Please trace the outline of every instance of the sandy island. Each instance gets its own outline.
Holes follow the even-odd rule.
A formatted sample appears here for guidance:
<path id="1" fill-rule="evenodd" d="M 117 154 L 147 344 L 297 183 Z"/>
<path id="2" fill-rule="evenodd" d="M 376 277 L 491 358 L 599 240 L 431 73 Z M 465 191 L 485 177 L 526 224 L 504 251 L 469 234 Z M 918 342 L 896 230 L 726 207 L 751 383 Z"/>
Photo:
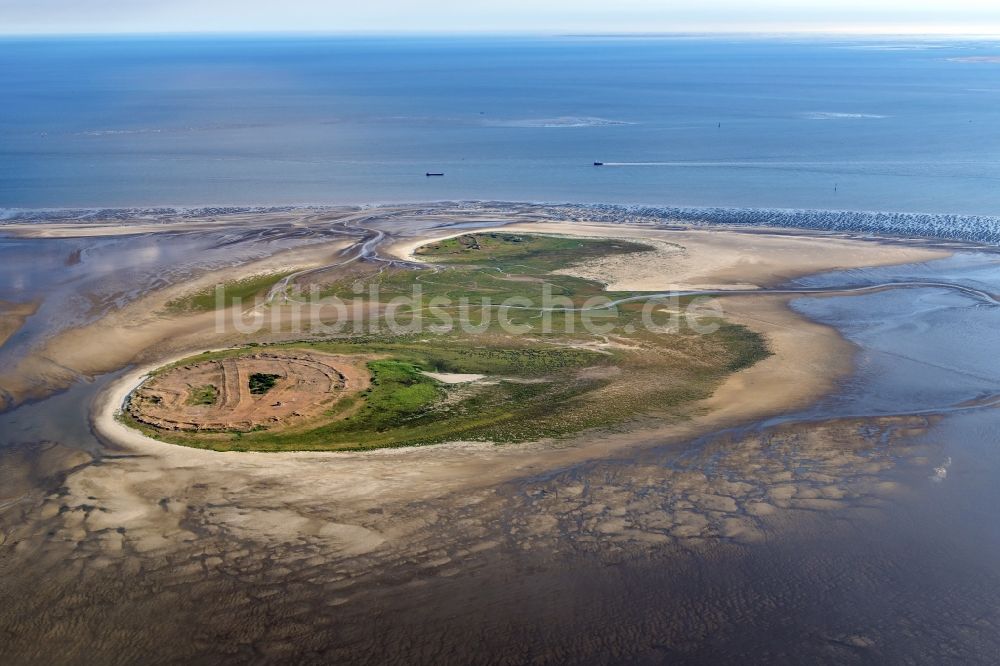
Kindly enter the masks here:
<path id="1" fill-rule="evenodd" d="M 88 453 L 67 440 L 38 457 L 9 458 L 3 479 L 37 478 L 39 463 L 55 481 L 36 490 L 9 482 L 7 496 L 20 517 L 17 524 L 0 524 L 0 540 L 10 545 L 11 562 L 32 574 L 24 583 L 26 599 L 83 599 L 68 615 L 57 605 L 53 621 L 59 641 L 89 640 L 107 627 L 117 631 L 123 613 L 148 627 L 149 615 L 135 615 L 136 597 L 128 603 L 89 604 L 85 584 L 94 580 L 99 597 L 119 589 L 145 598 L 163 597 L 163 612 L 208 623 L 243 622 L 243 609 L 257 607 L 264 595 L 231 594 L 217 583 L 261 581 L 278 617 L 304 618 L 321 606 L 339 619 L 376 586 L 380 591 L 398 585 L 407 599 L 457 573 L 499 571 L 528 553 L 554 553 L 550 562 L 562 568 L 566 552 L 607 553 L 609 565 L 644 552 L 689 552 L 722 539 L 743 544 L 769 538 L 772 528 L 824 510 L 856 506 L 865 511 L 897 486 L 879 474 L 899 463 L 901 448 L 875 446 L 888 431 L 876 421 L 850 422 L 728 431 L 689 444 L 697 438 L 813 403 L 852 371 L 854 348 L 830 328 L 808 321 L 788 308 L 789 295 L 761 293 L 719 297 L 727 318 L 766 335 L 774 355 L 728 377 L 688 420 L 670 423 L 644 417 L 633 427 L 589 431 L 563 440 L 497 446 L 466 442 L 365 452 L 222 453 L 166 444 L 148 438 L 114 418 L 125 398 L 155 368 L 198 352 L 244 344 L 247 336 L 215 332 L 213 315 L 164 313 L 165 300 L 192 288 L 191 282 L 154 291 L 88 326 L 66 330 L 37 347 L 17 371 L 66 363 L 66 381 L 75 381 L 82 369 L 101 372 L 135 364 L 97 395 L 90 412 L 91 426 L 107 446 Z M 761 233 L 704 229 L 675 231 L 645 227 L 538 224 L 516 229 L 647 240 L 655 250 L 641 262 L 600 262 L 566 269 L 630 288 L 771 285 L 799 275 L 841 268 L 931 260 L 947 253 L 916 246 L 797 232 Z M 327 265 L 342 247 L 331 242 L 224 272 L 227 280 L 263 271 Z M 398 253 L 457 230 L 404 227 L 391 220 Z M 440 381 L 486 382 L 474 375 L 445 374 Z M 920 425 L 896 420 L 891 433 L 914 432 Z M 89 630 L 66 633 L 65 616 Z M 304 626 L 293 640 L 323 633 Z"/>
<path id="2" fill-rule="evenodd" d="M 77 472 L 66 482 L 71 495 L 82 501 L 89 497 L 101 497 L 107 524 L 126 525 L 131 538 L 145 541 L 148 548 L 156 548 L 170 535 L 182 537 L 181 515 L 165 514 L 156 502 L 162 497 L 183 496 L 191 486 L 212 478 L 225 479 L 228 487 L 258 488 L 255 504 L 268 505 L 266 526 L 247 522 L 239 515 L 218 517 L 232 529 L 251 538 L 289 542 L 307 533 L 343 553 L 358 554 L 376 549 L 388 539 L 400 538 L 420 525 L 397 526 L 397 532 L 374 531 L 362 525 L 322 519 L 317 505 L 333 507 L 349 504 L 356 513 L 398 502 L 424 501 L 459 491 L 465 493 L 487 489 L 505 481 L 582 461 L 621 455 L 631 449 L 686 441 L 701 434 L 761 418 L 811 403 L 830 389 L 833 382 L 850 372 L 853 348 L 829 328 L 806 321 L 785 307 L 787 296 L 754 296 L 726 306 L 731 318 L 767 333 L 775 355 L 729 378 L 704 405 L 703 415 L 670 426 L 641 428 L 627 434 L 597 435 L 590 433 L 566 441 L 503 445 L 461 442 L 423 447 L 355 452 L 220 453 L 166 444 L 152 439 L 121 423 L 116 417 L 126 397 L 162 362 L 129 372 L 108 389 L 94 407 L 93 427 L 117 448 L 140 455 L 125 457 Z"/>
<path id="3" fill-rule="evenodd" d="M 805 320 L 786 306 L 790 296 L 761 294 L 723 298 L 727 318 L 766 334 L 774 355 L 728 378 L 712 397 L 702 403 L 701 415 L 680 423 L 615 434 L 586 434 L 563 441 L 496 446 L 462 442 L 424 447 L 366 452 L 219 453 L 164 444 L 123 425 L 115 417 L 125 398 L 153 368 L 171 360 L 163 357 L 118 379 L 97 401 L 93 414 L 93 428 L 116 447 L 136 454 L 82 469 L 67 480 L 69 502 L 99 497 L 107 524 L 127 525 L 129 537 L 152 549 L 186 534 L 178 514 L 163 511 L 157 503 L 162 497 L 184 497 L 207 479 L 225 479 L 227 488 L 254 488 L 255 521 L 246 521 L 245 512 L 216 511 L 214 519 L 251 538 L 282 542 L 308 534 L 343 553 L 366 553 L 420 528 L 419 524 L 401 524 L 375 529 L 342 515 L 346 505 L 354 517 L 393 503 L 427 499 L 494 486 L 503 481 L 582 461 L 622 454 L 631 449 L 687 441 L 701 434 L 773 415 L 815 402 L 852 369 L 853 347 L 830 328 Z M 631 275 L 626 262 L 614 267 L 614 282 L 661 289 L 668 285 L 768 285 L 802 274 L 842 268 L 929 260 L 945 256 L 942 251 L 854 240 L 703 230 L 678 232 L 591 225 L 522 225 L 517 229 L 656 240 L 671 244 L 664 253 L 684 252 L 684 268 L 663 266 L 666 277 L 655 278 L 646 262 L 637 262 Z M 396 245 L 393 252 L 407 254 L 415 246 L 442 236 L 432 233 Z"/>
<path id="4" fill-rule="evenodd" d="M 565 269 L 565 273 L 601 280 L 614 289 L 633 290 L 760 288 L 812 273 L 861 267 L 927 261 L 949 255 L 942 250 L 790 232 L 767 233 L 695 229 L 679 231 L 597 224 L 545 223 L 511 225 L 495 229 L 542 232 L 589 237 L 638 239 L 654 245 L 649 260 L 634 261 L 634 257 L 616 257 Z M 826 393 L 836 381 L 850 372 L 853 348 L 831 328 L 809 321 L 786 307 L 791 296 L 764 294 L 722 298 L 726 318 L 765 334 L 774 355 L 750 368 L 734 374 L 703 404 L 705 414 L 688 422 L 614 438 L 615 442 L 603 438 L 596 442 L 575 442 L 574 446 L 535 452 L 556 465 L 569 459 L 583 459 L 649 438 L 682 438 L 804 406 Z M 163 445 L 117 423 L 111 416 L 137 381 L 151 369 L 163 364 L 162 360 L 125 377 L 115 388 L 94 421 L 100 431 L 121 444 L 142 447 L 147 454 L 153 445 L 161 453 L 211 459 L 219 454 Z M 491 482 L 517 474 L 519 470 L 541 464 L 524 450 L 538 445 L 522 445 L 493 448 L 475 444 L 460 448 L 474 450 Z M 393 244 L 388 252 L 414 262 L 413 250 L 425 243 L 461 234 L 433 232 Z M 400 454 L 391 450 L 371 453 L 267 453 L 268 458 L 329 456 L 364 459 L 367 455 L 390 456 Z M 261 453 L 226 453 L 225 458 L 239 457 L 254 461 Z M 516 459 L 499 469 L 490 459 L 497 456 Z M 452 377 L 448 381 L 472 381 L 479 376 Z M 435 477 L 433 484 L 437 487 L 443 480 Z"/>

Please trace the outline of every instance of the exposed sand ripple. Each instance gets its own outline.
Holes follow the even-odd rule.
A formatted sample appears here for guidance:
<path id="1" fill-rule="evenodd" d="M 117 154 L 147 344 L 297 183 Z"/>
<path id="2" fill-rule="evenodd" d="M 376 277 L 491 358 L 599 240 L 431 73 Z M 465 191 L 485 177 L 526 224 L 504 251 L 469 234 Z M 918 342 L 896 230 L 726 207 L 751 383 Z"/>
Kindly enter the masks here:
<path id="1" fill-rule="evenodd" d="M 209 345 L 210 318 L 169 321 L 142 318 L 113 338 L 107 337 L 133 310 L 60 338 L 43 362 L 75 372 L 101 372 L 143 359 L 98 397 L 93 426 L 109 445 L 96 457 L 53 445 L 42 462 L 27 454 L 5 458 L 4 479 L 30 479 L 4 488 L 0 510 L 1 661 L 8 662 L 138 662 L 156 655 L 167 661 L 335 663 L 469 663 L 494 654 L 513 662 L 712 660 L 711 646 L 730 646 L 723 656 L 750 654 L 733 632 L 751 621 L 795 632 L 799 618 L 781 616 L 810 581 L 819 594 L 836 592 L 838 580 L 816 581 L 815 571 L 842 572 L 839 538 L 867 519 L 877 524 L 886 500 L 908 492 L 891 474 L 913 469 L 925 480 L 935 465 L 910 443 L 929 426 L 925 417 L 818 422 L 745 430 L 740 427 L 815 401 L 850 372 L 853 348 L 829 328 L 810 323 L 786 307 L 788 296 L 760 294 L 722 299 L 727 316 L 766 334 L 775 355 L 729 379 L 690 421 L 668 425 L 648 421 L 632 432 L 592 433 L 574 440 L 497 447 L 466 443 L 367 453 L 215 453 L 157 443 L 113 420 L 115 410 L 148 369 Z M 655 240 L 665 273 L 601 266 L 610 284 L 632 286 L 774 284 L 802 273 L 846 266 L 912 261 L 941 253 L 859 241 L 700 230 L 680 231 L 580 226 L 580 233 Z M 872 660 L 892 626 L 849 620 L 835 622 L 800 655 L 815 661 Z M 969 656 L 962 647 L 940 641 L 914 658 L 941 661 Z M 411 230 L 415 244 L 443 231 L 420 232 L 443 221 L 424 210 Z M 995 638 L 1000 622 L 985 611 L 966 634 Z M 760 549 L 789 564 L 780 571 L 758 571 Z M 929 600 L 948 590 L 946 572 L 928 576 Z M 873 563 L 861 559 L 850 574 L 865 582 L 877 581 Z M 683 245 L 687 263 L 672 264 L 674 242 Z M 798 539 L 820 544 L 809 550 L 781 546 Z M 767 576 L 767 593 L 745 584 Z M 561 225 L 524 227 L 571 233 Z M 451 212 L 448 223 L 467 220 L 463 212 Z"/>

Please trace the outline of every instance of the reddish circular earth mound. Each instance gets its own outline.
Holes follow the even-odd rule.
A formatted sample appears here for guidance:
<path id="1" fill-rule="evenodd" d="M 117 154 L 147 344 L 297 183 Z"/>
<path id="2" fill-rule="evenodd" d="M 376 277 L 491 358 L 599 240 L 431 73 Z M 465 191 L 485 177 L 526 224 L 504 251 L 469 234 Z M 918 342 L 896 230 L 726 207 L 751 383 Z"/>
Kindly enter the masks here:
<path id="1" fill-rule="evenodd" d="M 128 411 L 136 420 L 159 429 L 198 431 L 247 431 L 261 427 L 273 428 L 316 418 L 333 403 L 348 393 L 353 393 L 368 387 L 368 374 L 361 359 L 312 352 L 276 351 L 236 356 L 175 367 L 153 376 L 134 391 L 130 398 Z"/>

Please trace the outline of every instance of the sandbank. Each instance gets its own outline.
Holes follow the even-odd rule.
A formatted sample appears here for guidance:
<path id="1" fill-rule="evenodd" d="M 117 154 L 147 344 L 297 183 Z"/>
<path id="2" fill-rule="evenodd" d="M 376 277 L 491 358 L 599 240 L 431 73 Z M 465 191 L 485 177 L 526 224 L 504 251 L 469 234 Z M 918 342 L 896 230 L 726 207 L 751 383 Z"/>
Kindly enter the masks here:
<path id="1" fill-rule="evenodd" d="M 653 251 L 639 255 L 616 255 L 557 271 L 599 281 L 615 291 L 721 290 L 772 287 L 803 276 L 824 272 L 866 267 L 922 262 L 950 256 L 947 250 L 885 242 L 879 239 L 861 239 L 797 230 L 750 230 L 726 228 L 699 228 L 671 229 L 639 226 L 567 222 L 516 223 L 474 232 L 513 231 L 545 233 L 593 238 L 612 238 L 633 240 L 653 245 Z M 473 232 L 467 230 L 400 241 L 388 249 L 392 254 L 411 261 L 420 261 L 413 253 L 422 244 Z"/>
<path id="2" fill-rule="evenodd" d="M 20 303 L 4 301 L 0 301 L 0 347 L 25 323 L 26 319 L 35 313 L 38 308 L 39 303 Z"/>

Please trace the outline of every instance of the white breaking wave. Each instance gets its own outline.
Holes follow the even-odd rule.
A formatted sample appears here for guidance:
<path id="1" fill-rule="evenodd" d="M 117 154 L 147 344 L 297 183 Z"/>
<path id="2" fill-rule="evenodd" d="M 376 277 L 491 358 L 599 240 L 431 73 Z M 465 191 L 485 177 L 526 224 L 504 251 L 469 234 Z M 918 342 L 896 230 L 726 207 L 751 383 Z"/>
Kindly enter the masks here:
<path id="1" fill-rule="evenodd" d="M 627 222 L 678 222 L 690 224 L 720 224 L 763 227 L 786 227 L 868 233 L 885 235 L 947 239 L 1000 245 L 1000 216 L 897 212 L 758 208 L 643 206 L 629 206 L 606 204 L 591 204 L 584 207 L 588 221 Z"/>
<path id="2" fill-rule="evenodd" d="M 506 127 L 541 128 L 575 128 L 631 125 L 636 124 L 632 122 L 596 117 L 563 116 L 565 117 L 534 119 L 490 120 L 484 123 L 491 126 Z"/>
<path id="3" fill-rule="evenodd" d="M 940 483 L 946 480 L 948 475 L 948 470 L 952 463 L 951 457 L 947 457 L 942 464 L 934 469 L 934 473 L 931 475 L 930 480 L 936 483 Z"/>
<path id="4" fill-rule="evenodd" d="M 890 117 L 886 115 L 866 113 L 853 113 L 820 111 L 822 112 L 808 112 L 803 114 L 805 118 L 816 120 L 833 120 L 856 119 L 884 119 Z"/>
<path id="5" fill-rule="evenodd" d="M 975 63 L 996 64 L 1000 64 L 1000 56 L 988 55 L 984 56 L 971 56 L 946 58 L 946 60 L 950 62 L 963 63 Z"/>
<path id="6" fill-rule="evenodd" d="M 986 215 L 834 210 L 719 207 L 690 207 L 602 204 L 551 204 L 533 203 L 534 207 L 553 219 L 585 220 L 590 222 L 729 225 L 812 229 L 841 232 L 856 232 L 905 237 L 919 237 L 974 242 L 1000 246 L 1000 217 Z M 303 205 L 289 206 L 234 206 L 142 208 L 36 209 L 0 208 L 0 225 L 13 222 L 46 222 L 73 218 L 81 220 L 115 220 L 126 221 L 140 217 L 173 216 L 182 218 L 215 215 L 282 212 L 297 210 L 325 210 L 325 206 Z M 464 206 L 486 205 L 491 209 L 513 214 L 521 204 L 514 202 L 488 202 L 464 201 Z M 365 208 L 378 209 L 381 204 L 374 204 Z"/>

